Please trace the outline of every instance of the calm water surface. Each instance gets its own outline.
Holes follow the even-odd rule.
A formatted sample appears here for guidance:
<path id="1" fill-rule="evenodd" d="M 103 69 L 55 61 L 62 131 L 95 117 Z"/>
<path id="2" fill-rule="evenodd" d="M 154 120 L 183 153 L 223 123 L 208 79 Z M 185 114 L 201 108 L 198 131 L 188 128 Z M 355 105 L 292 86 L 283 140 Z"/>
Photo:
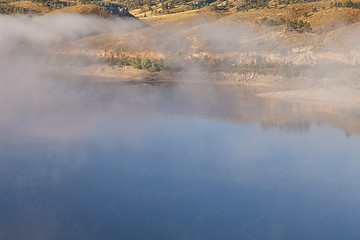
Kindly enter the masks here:
<path id="1" fill-rule="evenodd" d="M 226 239 L 360 239 L 360 110 L 328 106 L 270 101 L 253 97 L 256 91 L 235 87 L 224 87 L 203 85 L 183 86 L 157 86 L 77 85 L 69 86 L 59 85 L 51 95 L 46 87 L 34 98 L 21 101 L 10 108 L 1 108 L 0 125 L 0 239 L 130 239 L 128 240 Z"/>

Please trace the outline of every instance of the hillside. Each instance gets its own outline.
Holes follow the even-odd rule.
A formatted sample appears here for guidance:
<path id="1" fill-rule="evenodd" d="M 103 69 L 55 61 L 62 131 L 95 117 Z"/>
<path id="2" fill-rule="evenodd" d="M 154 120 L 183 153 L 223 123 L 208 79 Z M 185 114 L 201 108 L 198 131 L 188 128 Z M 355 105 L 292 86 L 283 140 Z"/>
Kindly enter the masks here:
<path id="1" fill-rule="evenodd" d="M 185 20 L 195 14 L 216 18 L 230 17 L 235 20 L 242 20 L 254 22 L 276 28 L 278 30 L 286 29 L 290 31 L 316 33 L 320 33 L 333 30 L 339 26 L 352 24 L 360 21 L 360 3 L 344 0 L 337 1 L 327 0 L 318 1 L 306 0 L 219 0 L 189 1 L 191 0 L 138 0 L 134 1 L 126 0 L 119 0 L 115 2 L 99 0 L 91 1 L 84 0 L 80 1 L 64 0 L 49 0 L 17 1 L 7 0 L 0 2 L 0 6 L 3 14 L 19 13 L 36 14 L 45 14 L 55 12 L 62 12 L 84 14 L 91 15 L 92 14 L 104 17 L 117 16 L 130 16 L 129 10 L 136 17 L 152 23 L 157 22 L 160 18 L 162 22 L 167 21 L 168 17 L 173 20 Z M 176 14 L 176 17 L 170 16 Z"/>
<path id="2" fill-rule="evenodd" d="M 327 86 L 342 85 L 360 86 L 359 77 L 360 50 L 357 43 L 360 33 L 360 3 L 348 1 L 326 1 L 283 0 L 269 1 L 264 0 L 228 1 L 203 1 L 173 0 L 169 1 L 143 0 L 133 1 L 121 0 L 117 2 L 95 1 L 88 2 L 62 1 L 40 2 L 21 1 L 0 3 L 3 8 L 13 8 L 20 13 L 36 14 L 71 13 L 100 16 L 106 18 L 130 17 L 142 20 L 150 27 L 127 21 L 132 31 L 124 32 L 107 32 L 99 33 L 60 45 L 54 52 L 62 58 L 63 55 L 93 57 L 110 65 L 122 67 L 126 66 L 153 71 L 182 71 L 196 68 L 207 73 L 206 78 L 215 78 L 223 81 L 238 82 L 248 85 L 275 85 L 281 87 Z"/>
<path id="3" fill-rule="evenodd" d="M 121 4 L 101 1 L 94 1 L 90 2 L 84 1 L 81 2 L 77 1 L 62 1 L 58 0 L 54 1 L 49 1 L 35 0 L 33 1 L 4 1 L 0 2 L 0 8 L 2 14 L 28 14 L 32 15 L 36 14 L 41 15 L 46 14 L 61 13 L 65 13 L 87 15 L 96 15 L 102 17 L 108 18 L 113 17 L 133 17 L 129 12 L 127 7 Z"/>

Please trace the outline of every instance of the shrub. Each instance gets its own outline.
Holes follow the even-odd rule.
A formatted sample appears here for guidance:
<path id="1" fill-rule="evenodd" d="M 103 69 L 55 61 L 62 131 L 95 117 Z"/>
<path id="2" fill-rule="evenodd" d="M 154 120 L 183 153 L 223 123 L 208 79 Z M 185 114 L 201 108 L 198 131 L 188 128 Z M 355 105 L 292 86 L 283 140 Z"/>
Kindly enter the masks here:
<path id="1" fill-rule="evenodd" d="M 130 64 L 130 62 L 128 58 L 123 55 L 120 56 L 122 57 L 120 57 L 118 62 L 117 65 L 119 67 L 125 66 L 129 66 Z"/>
<path id="2" fill-rule="evenodd" d="M 141 69 L 141 59 L 138 57 L 131 57 L 130 60 L 130 65 L 136 69 Z"/>
<path id="3" fill-rule="evenodd" d="M 149 70 L 152 64 L 150 60 L 148 58 L 144 58 L 142 59 L 141 60 L 141 69 Z"/>
<path id="4" fill-rule="evenodd" d="M 169 71 L 170 69 L 168 62 L 161 58 L 160 60 L 146 58 L 132 57 L 129 60 L 126 56 L 121 56 L 117 64 L 118 67 L 129 65 L 136 69 L 140 69 L 147 70 L 152 72 L 165 71 Z M 111 64 L 111 60 L 107 63 Z"/>

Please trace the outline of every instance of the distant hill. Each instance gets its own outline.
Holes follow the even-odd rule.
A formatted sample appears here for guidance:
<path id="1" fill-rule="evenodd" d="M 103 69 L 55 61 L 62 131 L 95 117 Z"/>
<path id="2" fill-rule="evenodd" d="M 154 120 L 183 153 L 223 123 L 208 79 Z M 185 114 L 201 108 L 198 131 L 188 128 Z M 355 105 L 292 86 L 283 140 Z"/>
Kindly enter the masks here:
<path id="1" fill-rule="evenodd" d="M 87 36 L 83 36 L 73 42 L 61 44 L 55 52 L 61 57 L 65 55 L 83 55 L 96 58 L 113 66 L 132 66 L 136 68 L 158 70 L 172 66 L 172 70 L 183 69 L 191 69 L 195 66 L 212 73 L 220 74 L 219 78 L 231 81 L 243 81 L 247 84 L 257 84 L 266 79 L 273 85 L 286 86 L 302 85 L 327 86 L 338 83 L 339 78 L 345 84 L 360 86 L 360 50 L 358 42 L 360 38 L 360 3 L 343 0 L 339 1 L 279 0 L 210 0 L 200 1 L 178 0 L 118 0 L 118 2 L 98 1 L 49 1 L 36 0 L 32 1 L 0 1 L 0 11 L 4 14 L 18 13 L 25 14 L 49 14 L 61 12 L 100 16 L 106 18 L 128 17 L 145 22 L 140 28 L 131 23 L 131 32 L 119 32 L 99 31 Z M 296 79 L 288 82 L 289 78 Z"/>
<path id="2" fill-rule="evenodd" d="M 37 0 L 32 1 L 4 1 L 0 2 L 0 13 L 5 14 L 45 14 L 61 12 L 68 13 L 72 13 L 84 15 L 95 15 L 107 18 L 114 17 L 135 17 L 129 13 L 128 8 L 124 5 L 103 1 L 84 1 L 80 2 L 76 1 L 63 1 L 57 0 L 53 1 Z"/>
<path id="3" fill-rule="evenodd" d="M 163 16 L 176 13 L 184 13 L 193 11 L 197 11 L 207 16 L 222 17 L 227 16 L 233 17 L 233 19 L 250 21 L 256 23 L 280 30 L 293 31 L 300 33 L 320 33 L 333 30 L 339 26 L 352 24 L 360 21 L 360 2 L 354 2 L 346 0 L 335 1 L 327 0 L 318 1 L 308 0 L 222 0 L 215 1 L 211 0 L 200 1 L 178 0 L 161 1 L 156 0 L 138 1 L 120 0 L 119 2 L 129 7 L 132 13 L 139 18 L 146 18 L 159 16 Z"/>
<path id="4" fill-rule="evenodd" d="M 151 21 L 174 14 L 184 14 L 185 18 L 189 16 L 188 13 L 196 12 L 205 16 L 209 16 L 217 18 L 226 17 L 253 22 L 282 31 L 292 31 L 300 33 L 315 33 L 319 34 L 336 29 L 339 26 L 352 24 L 360 21 L 360 2 L 354 2 L 350 0 L 341 0 L 337 1 L 327 0 L 318 1 L 308 0 L 204 0 L 197 1 L 191 0 L 119 0 L 115 2 L 98 0 L 94 1 L 80 0 L 82 1 L 60 0 L 49 0 L 16 1 L 8 0 L 0 2 L 0 13 L 5 14 L 46 14 L 54 12 L 63 12 L 90 15 L 96 15 L 107 18 L 114 17 L 137 17 L 151 22 Z"/>

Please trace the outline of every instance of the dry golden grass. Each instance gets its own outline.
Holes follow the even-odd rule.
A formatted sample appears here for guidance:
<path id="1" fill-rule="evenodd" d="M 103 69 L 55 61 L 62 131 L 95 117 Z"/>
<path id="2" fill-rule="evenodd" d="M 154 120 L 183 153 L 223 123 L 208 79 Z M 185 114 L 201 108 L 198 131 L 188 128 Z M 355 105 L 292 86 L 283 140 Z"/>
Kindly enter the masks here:
<path id="1" fill-rule="evenodd" d="M 161 24 L 170 24 L 174 23 L 183 24 L 190 23 L 194 22 L 197 18 L 203 17 L 207 17 L 203 13 L 198 10 L 194 10 L 190 11 L 164 15 L 151 15 L 147 17 L 140 17 L 138 18 L 142 20 L 153 26 Z"/>
<path id="2" fill-rule="evenodd" d="M 140 29 L 133 33 L 123 34 L 113 33 L 90 36 L 80 41 L 86 42 L 85 46 L 91 46 L 95 49 L 106 50 L 112 50 L 118 52 L 122 52 L 126 50 L 131 56 L 134 51 L 143 52 L 149 54 L 158 54 L 159 48 L 162 39 L 155 34 L 162 34 L 163 31 L 168 32 L 176 38 L 191 42 L 196 34 L 196 30 L 197 26 L 204 23 L 213 22 L 221 25 L 223 21 L 241 22 L 244 21 L 252 24 L 250 25 L 265 33 L 260 40 L 263 42 L 270 39 L 268 42 L 279 42 L 279 39 L 290 46 L 301 49 L 322 49 L 329 45 L 328 43 L 342 35 L 340 30 L 349 31 L 353 32 L 352 28 L 359 25 L 360 21 L 360 9 L 347 8 L 343 7 L 330 7 L 331 1 L 326 0 L 317 2 L 298 4 L 280 5 L 276 7 L 270 4 L 270 8 L 258 9 L 254 9 L 247 11 L 236 11 L 236 6 L 228 11 L 215 11 L 211 6 L 200 9 L 170 14 L 151 14 L 150 11 L 144 12 L 140 9 L 130 12 L 153 27 L 149 28 Z M 281 18 L 288 20 L 306 21 L 312 25 L 313 33 L 301 33 L 294 31 L 287 31 L 285 24 L 278 26 L 268 26 L 262 23 L 262 19 L 266 17 L 277 21 Z M 78 3 L 76 6 L 68 7 L 53 11 L 54 13 L 61 12 L 100 16 L 108 18 L 112 15 L 103 7 L 88 4 L 86 5 Z M 10 3 L 16 6 L 21 6 L 42 13 L 46 13 L 51 10 L 39 4 L 28 1 Z M 152 8 L 159 11 L 160 4 Z M 176 54 L 183 54 L 181 48 Z M 339 2 L 344 2 L 347 0 L 342 0 Z M 147 16 L 143 17 L 145 13 Z"/>
<path id="3" fill-rule="evenodd" d="M 36 3 L 29 1 L 20 1 L 18 2 L 13 2 L 9 3 L 9 5 L 26 8 L 26 9 L 34 11 L 37 13 L 41 14 L 45 14 L 51 12 L 51 10 L 47 7 L 44 6 L 40 3 Z"/>
<path id="4" fill-rule="evenodd" d="M 317 13 L 313 15 L 308 18 L 310 23 L 314 26 L 318 26 L 323 28 L 324 29 L 334 29 L 339 26 L 343 25 L 347 25 L 352 23 L 359 22 L 360 18 L 360 10 L 358 9 L 344 8 L 333 8 L 318 12 Z"/>
<path id="5" fill-rule="evenodd" d="M 314 31 L 321 30 L 327 32 L 352 23 L 360 22 L 360 9 L 356 9 L 341 7 L 330 7 L 332 0 L 325 0 L 317 2 L 289 4 L 287 5 L 283 4 L 276 7 L 272 5 L 276 2 L 271 2 L 269 8 L 261 9 L 253 9 L 246 12 L 240 11 L 236 11 L 236 7 L 243 2 L 230 0 L 233 7 L 227 11 L 214 11 L 211 6 L 196 10 L 185 11 L 186 5 L 176 5 L 174 11 L 184 11 L 170 14 L 161 14 L 157 13 L 161 10 L 161 4 L 159 3 L 152 7 L 153 12 L 147 11 L 144 7 L 140 9 L 132 10 L 131 13 L 142 20 L 152 25 L 167 24 L 184 24 L 193 22 L 200 18 L 204 18 L 209 20 L 227 17 L 236 20 L 244 20 L 249 22 L 260 23 L 264 17 L 278 21 L 281 17 L 286 20 L 301 20 L 310 23 Z M 73 13 L 87 15 L 96 15 L 108 18 L 112 16 L 106 8 L 88 4 L 85 5 L 78 3 L 78 5 L 52 11 L 53 12 L 60 12 Z M 40 3 L 33 3 L 29 1 L 10 2 L 11 5 L 25 8 L 43 14 L 51 12 L 49 8 L 44 6 Z M 221 5 L 221 2 L 215 2 L 214 5 Z M 346 2 L 346 0 L 340 0 L 336 2 Z M 282 27 L 277 30 L 283 30 Z"/>
<path id="6" fill-rule="evenodd" d="M 310 23 L 314 32 L 325 32 L 332 31 L 340 27 L 355 23 L 360 22 L 360 9 L 347 8 L 343 7 L 330 7 L 332 0 L 326 0 L 322 1 L 308 3 L 284 4 L 274 7 L 271 3 L 269 8 L 259 9 L 252 9 L 246 12 L 242 11 L 236 11 L 236 6 L 242 2 L 237 1 L 233 1 L 233 7 L 227 11 L 216 11 L 212 10 L 211 6 L 203 8 L 199 10 L 194 10 L 170 14 L 164 14 L 160 15 L 138 9 L 132 12 L 135 16 L 152 25 L 160 25 L 164 23 L 183 24 L 193 21 L 198 18 L 216 19 L 223 18 L 229 18 L 236 21 L 244 21 L 256 23 L 261 23 L 261 21 L 264 17 L 277 21 L 281 18 L 292 21 L 296 20 Z M 153 7 L 153 11 L 160 11 L 159 5 Z M 286 26 L 277 27 L 277 30 L 284 31 Z M 338 1 L 344 3 L 347 1 L 345 0 Z M 214 4 L 218 4 L 216 1 Z"/>
<path id="7" fill-rule="evenodd" d="M 111 13 L 103 7 L 95 6 L 97 5 L 83 4 L 77 4 L 77 5 L 60 9 L 54 11 L 54 13 L 68 13 L 86 15 L 95 15 L 107 18 L 109 18 L 111 17 Z"/>
<path id="8" fill-rule="evenodd" d="M 94 5 L 86 4 L 87 5 L 78 3 L 77 5 L 60 9 L 52 10 L 48 7 L 42 5 L 44 4 L 40 3 L 37 3 L 29 1 L 16 1 L 18 2 L 13 2 L 9 3 L 10 5 L 20 7 L 26 8 L 26 9 L 34 11 L 38 14 L 59 13 L 68 13 L 86 15 L 95 15 L 107 18 L 111 17 L 111 14 L 106 8 Z"/>

